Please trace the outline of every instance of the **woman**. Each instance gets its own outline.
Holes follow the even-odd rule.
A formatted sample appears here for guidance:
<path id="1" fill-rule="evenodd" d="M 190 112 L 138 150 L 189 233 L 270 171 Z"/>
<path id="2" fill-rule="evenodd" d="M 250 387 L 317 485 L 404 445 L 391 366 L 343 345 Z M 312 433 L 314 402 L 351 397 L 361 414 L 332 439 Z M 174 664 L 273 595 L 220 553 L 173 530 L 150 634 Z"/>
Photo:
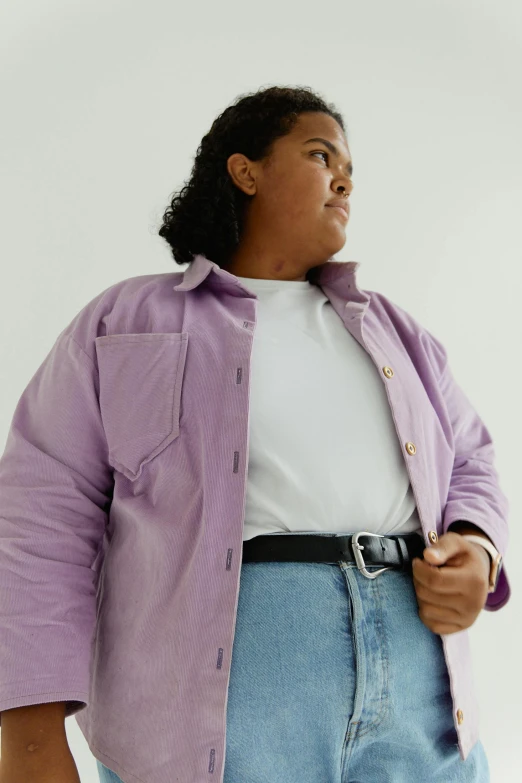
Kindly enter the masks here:
<path id="1" fill-rule="evenodd" d="M 177 298 L 145 300 L 166 275 L 135 277 L 126 311 L 111 299 L 110 331 L 100 336 L 102 294 L 96 301 L 101 412 L 116 482 L 110 517 L 111 543 L 104 565 L 90 705 L 70 687 L 46 687 L 50 701 L 67 691 L 67 716 L 80 710 L 77 719 L 96 757 L 101 783 L 217 780 L 226 783 L 321 783 L 328 781 L 488 782 L 488 762 L 477 732 L 465 631 L 483 609 L 499 609 L 509 599 L 509 583 L 499 565 L 507 544 L 506 501 L 497 482 L 489 433 L 451 377 L 442 344 L 382 294 L 361 291 L 355 280 L 356 265 L 331 260 L 345 243 L 353 181 L 353 164 L 341 115 L 310 90 L 273 87 L 240 98 L 217 118 L 199 146 L 190 180 L 167 210 L 159 233 L 170 245 L 175 263 L 190 265 L 174 287 Z M 171 367 L 162 350 L 174 350 L 178 367 L 174 408 L 164 420 L 155 416 L 171 386 L 157 366 Z M 148 369 L 133 386 L 128 368 L 139 352 Z M 171 328 L 161 319 L 179 304 L 184 319 Z M 117 588 L 115 563 L 133 575 Z M 163 649 L 155 624 L 174 632 Z M 243 549 L 241 563 L 236 556 L 239 507 Z M 162 665 L 173 678 L 164 682 L 155 672 Z M 128 560 L 124 560 L 125 537 L 131 529 Z M 13 662 L 9 679 L 23 679 Z M 166 429 L 174 411 L 176 433 Z"/>
<path id="2" fill-rule="evenodd" d="M 305 518 L 306 506 L 298 500 L 314 461 L 295 451 L 292 477 L 278 467 L 277 457 L 260 441 L 259 467 L 255 455 L 250 457 L 260 475 L 254 478 L 259 495 L 245 521 L 245 540 L 251 541 L 251 563 L 244 558 L 228 702 L 228 741 L 224 783 L 333 780 L 336 772 L 346 780 L 394 780 L 487 781 L 489 767 L 480 741 L 463 766 L 459 756 L 441 640 L 420 621 L 410 572 L 389 571 L 374 581 L 358 575 L 355 562 L 325 566 L 313 534 L 303 562 L 291 561 L 292 537 L 273 538 L 271 554 L 255 561 L 259 536 L 297 526 L 300 532 L 313 520 L 322 536 L 321 521 L 341 532 L 331 522 L 343 512 L 331 502 L 332 519 L 318 507 Z M 159 233 L 170 245 L 176 263 L 189 263 L 200 252 L 235 276 L 260 298 L 258 318 L 270 319 L 263 336 L 274 334 L 265 350 L 263 371 L 293 362 L 296 387 L 280 387 L 273 379 L 274 406 L 298 406 L 297 395 L 303 394 L 318 412 L 325 405 L 342 409 L 342 395 L 327 386 L 337 352 L 326 353 L 335 340 L 350 338 L 315 286 L 308 282 L 310 271 L 328 260 L 345 245 L 353 181 L 353 164 L 341 116 L 310 91 L 273 88 L 243 98 L 219 117 L 202 141 L 188 185 L 172 202 Z M 396 509 L 392 492 L 406 492 L 397 474 L 393 476 L 372 520 L 359 508 L 362 528 L 417 537 L 423 530 L 407 492 Z M 329 464 L 322 475 L 323 493 L 336 490 L 339 503 L 358 494 L 342 490 L 347 478 L 330 478 L 343 456 L 318 433 L 307 448 Z M 375 479 L 376 464 L 354 470 L 362 455 L 346 453 L 345 473 L 369 484 Z M 424 702 L 411 704 L 403 689 L 420 676 Z M 473 565 L 489 576 L 489 557 L 478 546 Z M 265 433 L 271 445 L 295 437 L 290 425 L 285 434 Z M 323 377 L 316 378 L 307 362 L 312 351 L 324 353 L 315 359 Z M 273 677 L 274 667 L 285 668 L 284 689 Z M 384 668 L 388 665 L 404 672 L 385 681 Z M 362 658 L 368 680 L 363 688 L 358 671 Z M 393 455 L 386 453 L 381 468 L 392 469 Z M 296 333 L 284 341 L 280 335 L 285 328 Z M 395 725 L 391 717 L 402 713 L 402 726 Z M 354 711 L 365 729 L 357 733 Z M 386 716 L 384 700 L 396 703 Z M 354 620 L 360 624 L 361 639 L 356 636 Z M 383 430 L 377 431 L 379 442 L 386 440 Z M 296 385 L 308 384 L 308 395 Z M 299 504 L 292 516 L 289 503 Z M 293 451 L 290 442 L 283 455 Z"/>

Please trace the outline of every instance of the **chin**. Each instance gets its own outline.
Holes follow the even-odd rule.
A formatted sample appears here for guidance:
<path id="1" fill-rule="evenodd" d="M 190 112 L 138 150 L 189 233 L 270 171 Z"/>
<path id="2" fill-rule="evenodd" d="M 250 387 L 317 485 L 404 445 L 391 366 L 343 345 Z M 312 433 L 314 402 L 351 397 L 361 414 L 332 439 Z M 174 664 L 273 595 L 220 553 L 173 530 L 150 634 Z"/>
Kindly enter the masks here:
<path id="1" fill-rule="evenodd" d="M 335 243 L 330 239 L 329 245 L 327 251 L 330 255 L 330 257 L 342 250 L 346 243 L 346 236 L 343 231 L 343 235 L 339 237 L 339 241 Z"/>

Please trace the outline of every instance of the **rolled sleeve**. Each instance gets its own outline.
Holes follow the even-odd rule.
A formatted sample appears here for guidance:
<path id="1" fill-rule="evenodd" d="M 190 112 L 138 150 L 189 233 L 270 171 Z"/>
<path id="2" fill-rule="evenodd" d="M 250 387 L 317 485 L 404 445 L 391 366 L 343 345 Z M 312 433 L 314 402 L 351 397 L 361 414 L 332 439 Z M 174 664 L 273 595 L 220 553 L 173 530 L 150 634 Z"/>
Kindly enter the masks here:
<path id="1" fill-rule="evenodd" d="M 508 602 L 511 592 L 505 562 L 509 536 L 508 522 L 509 502 L 501 487 L 495 464 L 495 454 L 492 436 L 481 418 L 462 389 L 456 381 L 448 362 L 447 354 L 442 344 L 428 332 L 432 357 L 439 370 L 439 385 L 451 426 L 454 448 L 454 461 L 448 495 L 443 517 L 443 533 L 447 533 L 451 524 L 458 520 L 471 522 L 482 530 L 491 540 L 503 558 L 503 565 L 495 592 L 488 594 L 485 610 L 496 611 Z"/>
<path id="2" fill-rule="evenodd" d="M 108 462 L 107 445 L 99 411 L 97 367 L 70 334 L 62 333 L 22 393 L 15 410 L 0 465 L 0 711 L 26 705 L 59 701 L 67 701 L 66 717 L 88 705 L 91 646 L 95 629 L 97 572 L 93 566 L 102 546 L 112 495 L 114 478 Z"/>

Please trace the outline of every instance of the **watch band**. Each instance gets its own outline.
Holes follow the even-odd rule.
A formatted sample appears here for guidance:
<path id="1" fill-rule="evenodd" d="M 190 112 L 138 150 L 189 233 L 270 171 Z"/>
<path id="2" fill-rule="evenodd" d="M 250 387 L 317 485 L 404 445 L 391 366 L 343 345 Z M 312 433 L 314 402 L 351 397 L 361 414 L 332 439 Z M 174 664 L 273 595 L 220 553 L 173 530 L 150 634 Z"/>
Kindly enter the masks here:
<path id="1" fill-rule="evenodd" d="M 467 539 L 480 545 L 487 551 L 491 558 L 490 569 L 488 593 L 495 592 L 498 583 L 498 579 L 502 564 L 502 557 L 492 543 L 488 540 L 480 536 L 472 534 L 462 534 L 462 537 Z"/>

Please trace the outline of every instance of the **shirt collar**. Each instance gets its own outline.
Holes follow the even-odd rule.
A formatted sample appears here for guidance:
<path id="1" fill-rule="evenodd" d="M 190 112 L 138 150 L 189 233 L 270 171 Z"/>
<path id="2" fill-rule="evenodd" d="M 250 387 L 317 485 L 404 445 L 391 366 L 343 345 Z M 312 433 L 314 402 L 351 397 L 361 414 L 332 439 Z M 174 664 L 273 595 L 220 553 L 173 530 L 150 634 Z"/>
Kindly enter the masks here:
<path id="1" fill-rule="evenodd" d="M 361 263 L 350 261 L 335 261 L 331 259 L 310 270 L 309 279 L 310 283 L 326 289 L 348 300 L 357 300 L 363 306 L 368 306 L 370 298 L 368 294 L 359 289 L 356 278 L 356 273 Z M 252 294 L 239 278 L 201 254 L 197 254 L 184 273 L 182 281 L 172 287 L 177 291 L 191 291 L 201 284 L 205 279 L 209 285 L 221 287 L 239 288 L 247 293 Z"/>

